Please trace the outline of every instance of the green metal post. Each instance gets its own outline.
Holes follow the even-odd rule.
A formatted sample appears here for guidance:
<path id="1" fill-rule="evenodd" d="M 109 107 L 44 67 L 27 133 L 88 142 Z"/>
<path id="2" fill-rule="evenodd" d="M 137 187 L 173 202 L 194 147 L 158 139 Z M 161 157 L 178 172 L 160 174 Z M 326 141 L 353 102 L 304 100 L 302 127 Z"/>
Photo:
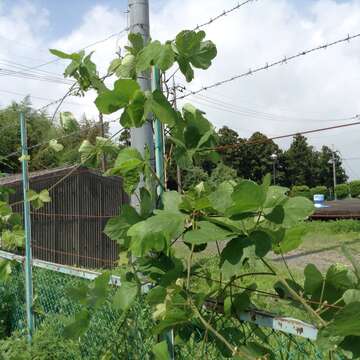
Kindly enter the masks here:
<path id="1" fill-rule="evenodd" d="M 154 135 L 155 155 L 155 159 L 156 173 L 158 177 L 162 184 L 164 184 L 164 148 L 163 131 L 163 127 L 159 119 L 154 119 Z M 170 355 L 170 359 L 175 360 L 174 338 L 174 330 L 167 330 L 161 337 L 166 340 L 168 347 Z M 158 67 L 154 66 L 152 70 L 152 90 L 161 90 L 160 83 L 160 73 Z M 158 196 L 162 195 L 164 190 L 162 186 L 158 184 L 157 188 L 157 192 Z"/>
<path id="2" fill-rule="evenodd" d="M 20 112 L 19 118 L 20 120 L 21 136 L 22 158 L 22 173 L 23 191 L 24 213 L 25 246 L 25 274 L 26 296 L 26 309 L 28 333 L 29 342 L 31 342 L 34 329 L 33 304 L 32 268 L 31 239 L 31 229 L 30 208 L 30 204 L 28 200 L 29 181 L 28 174 L 28 162 L 27 133 L 25 118 L 24 113 Z"/>
<path id="3" fill-rule="evenodd" d="M 154 119 L 154 135 L 155 155 L 156 173 L 162 184 L 164 184 L 164 157 L 163 148 L 164 150 L 163 141 L 163 128 L 161 123 L 158 119 Z M 158 67 L 154 65 L 152 72 L 153 72 L 152 81 L 152 90 L 156 90 L 156 89 L 160 90 L 160 76 Z M 163 187 L 158 184 L 157 191 L 157 195 L 161 196 L 163 192 Z"/>

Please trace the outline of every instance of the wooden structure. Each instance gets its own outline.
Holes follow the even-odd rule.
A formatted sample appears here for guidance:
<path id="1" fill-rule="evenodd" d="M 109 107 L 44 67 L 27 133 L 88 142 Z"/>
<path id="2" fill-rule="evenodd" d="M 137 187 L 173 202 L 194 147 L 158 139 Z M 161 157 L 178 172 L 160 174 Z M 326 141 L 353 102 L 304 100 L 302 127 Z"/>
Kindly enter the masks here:
<path id="1" fill-rule="evenodd" d="M 350 198 L 348 199 L 324 202 L 326 207 L 321 208 L 317 208 L 315 212 L 311 217 L 312 219 L 317 220 L 324 220 L 347 219 L 360 219 L 360 199 L 352 199 Z"/>
<path id="2" fill-rule="evenodd" d="M 122 204 L 128 203 L 128 197 L 123 191 L 121 177 L 105 177 L 97 170 L 80 167 L 67 166 L 59 168 L 30 173 L 30 188 L 38 192 L 44 189 L 48 189 L 57 184 L 50 192 L 52 200 L 39 210 L 31 209 L 32 231 L 32 244 L 33 258 L 62 264 L 78 266 L 86 268 L 108 268 L 113 266 L 118 257 L 119 250 L 117 244 L 106 236 L 102 231 L 110 218 L 119 214 Z M 12 188 L 16 191 L 10 198 L 10 203 L 21 203 L 13 205 L 13 211 L 23 213 L 22 200 L 21 175 L 16 174 L 0 178 L 0 186 Z"/>

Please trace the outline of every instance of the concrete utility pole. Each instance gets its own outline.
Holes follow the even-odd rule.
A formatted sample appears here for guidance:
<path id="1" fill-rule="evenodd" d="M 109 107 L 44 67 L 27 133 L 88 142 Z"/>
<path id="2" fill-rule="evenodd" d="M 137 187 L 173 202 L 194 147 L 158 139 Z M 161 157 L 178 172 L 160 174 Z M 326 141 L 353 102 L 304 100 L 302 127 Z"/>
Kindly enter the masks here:
<path id="1" fill-rule="evenodd" d="M 130 22 L 129 27 L 131 33 L 137 33 L 141 34 L 144 40 L 144 44 L 148 42 L 150 36 L 149 17 L 149 0 L 128 0 Z M 131 146 L 137 149 L 143 155 L 147 146 L 150 151 L 150 158 L 154 160 L 154 149 L 153 132 L 151 122 L 149 121 L 140 128 L 131 128 L 130 132 Z M 138 78 L 138 82 L 142 90 L 151 90 L 151 77 L 150 70 L 142 74 Z M 139 204 L 136 196 L 133 196 L 131 200 L 132 204 L 137 207 Z M 140 183 L 140 187 L 144 184 Z"/>

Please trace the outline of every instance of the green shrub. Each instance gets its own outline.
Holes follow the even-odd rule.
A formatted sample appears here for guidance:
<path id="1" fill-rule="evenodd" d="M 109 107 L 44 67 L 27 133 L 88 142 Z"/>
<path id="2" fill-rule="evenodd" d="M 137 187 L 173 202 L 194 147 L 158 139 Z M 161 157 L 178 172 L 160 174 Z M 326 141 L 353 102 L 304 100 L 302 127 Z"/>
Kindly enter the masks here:
<path id="1" fill-rule="evenodd" d="M 347 184 L 340 184 L 335 187 L 335 192 L 338 199 L 344 199 L 348 197 L 350 193 L 349 185 Z"/>
<path id="2" fill-rule="evenodd" d="M 355 180 L 349 183 L 350 191 L 351 196 L 355 198 L 360 196 L 360 180 Z"/>
<path id="3" fill-rule="evenodd" d="M 315 187 L 310 189 L 311 195 L 313 199 L 313 196 L 317 194 L 321 194 L 325 196 L 326 199 L 330 198 L 329 197 L 329 192 L 326 186 L 317 186 Z"/>
<path id="4" fill-rule="evenodd" d="M 297 196 L 302 196 L 312 200 L 312 197 L 310 189 L 307 185 L 296 185 L 292 187 L 290 194 L 290 196 L 294 197 Z"/>

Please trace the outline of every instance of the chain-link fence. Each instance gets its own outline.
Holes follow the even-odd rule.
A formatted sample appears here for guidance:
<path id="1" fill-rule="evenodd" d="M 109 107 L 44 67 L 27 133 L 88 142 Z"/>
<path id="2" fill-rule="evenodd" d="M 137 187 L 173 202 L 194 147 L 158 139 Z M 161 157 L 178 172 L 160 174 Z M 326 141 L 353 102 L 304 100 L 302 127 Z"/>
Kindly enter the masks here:
<path id="1" fill-rule="evenodd" d="M 151 312 L 144 299 L 145 295 L 139 298 L 125 318 L 111 307 L 111 298 L 115 291 L 114 287 L 110 292 L 108 301 L 95 311 L 91 319 L 90 326 L 86 332 L 80 339 L 78 344 L 82 359 L 88 360 L 143 359 L 152 359 L 151 349 L 158 339 L 152 332 L 154 322 L 151 316 Z M 82 307 L 68 295 L 68 289 L 79 286 L 88 280 L 46 269 L 33 267 L 34 295 L 34 311 L 36 328 L 49 333 L 55 328 L 59 334 Z M 324 360 L 329 358 L 329 354 L 322 353 L 315 343 L 309 340 L 255 324 L 225 317 L 220 313 L 212 317 L 212 323 L 222 332 L 229 341 L 240 346 L 256 346 L 255 343 L 260 343 L 272 350 L 274 354 L 274 359 L 289 360 L 298 360 L 307 359 Z M 0 318 L 3 323 L 0 331 L 7 328 L 20 334 L 26 334 L 25 294 L 24 275 L 22 265 L 18 263 L 13 265 L 11 280 L 0 286 L 0 294 L 4 308 L 0 308 Z M 227 353 L 226 349 L 220 349 L 214 338 L 195 321 L 190 326 L 175 333 L 175 358 L 183 360 L 196 359 L 204 356 L 199 355 L 204 353 L 207 359 L 221 359 L 231 355 Z M 331 359 L 338 360 L 343 358 L 333 353 Z M 10 314 L 5 320 L 1 318 L 1 312 Z"/>

